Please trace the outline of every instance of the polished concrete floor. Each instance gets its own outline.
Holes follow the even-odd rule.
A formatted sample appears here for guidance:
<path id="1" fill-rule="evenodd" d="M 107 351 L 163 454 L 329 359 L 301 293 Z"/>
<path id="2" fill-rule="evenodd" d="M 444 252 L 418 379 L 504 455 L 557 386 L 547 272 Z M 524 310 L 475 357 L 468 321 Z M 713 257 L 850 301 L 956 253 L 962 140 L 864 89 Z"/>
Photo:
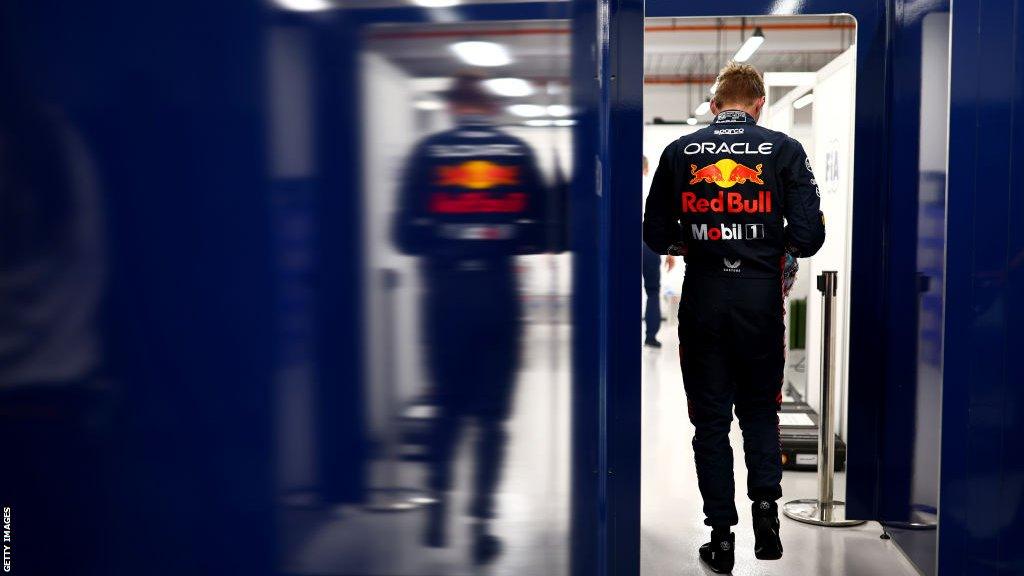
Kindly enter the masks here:
<path id="1" fill-rule="evenodd" d="M 643 456 L 642 481 L 641 576 L 680 576 L 713 574 L 700 565 L 696 550 L 707 538 L 709 529 L 704 526 L 690 442 L 693 431 L 688 419 L 678 362 L 675 324 L 664 324 L 659 337 L 665 346 L 659 350 L 645 348 L 643 366 Z M 873 522 L 852 528 L 820 528 L 782 518 L 782 536 L 785 553 L 781 561 L 757 561 L 752 553 L 753 539 L 750 529 L 750 510 L 743 489 L 746 479 L 742 458 L 742 440 L 735 419 L 731 436 L 736 464 L 737 505 L 741 524 L 736 528 L 737 560 L 733 574 L 740 576 L 915 576 L 918 572 L 892 541 L 880 539 L 882 528 Z M 815 497 L 817 488 L 816 474 L 786 471 L 783 480 L 784 500 Z M 845 491 L 845 478 L 841 473 L 837 478 L 837 495 Z"/>
<path id="2" fill-rule="evenodd" d="M 456 488 L 453 492 L 448 523 L 450 540 L 447 548 L 425 548 L 421 542 L 425 521 L 423 510 L 393 513 L 373 513 L 360 508 L 286 507 L 282 515 L 283 563 L 287 573 L 347 576 L 566 576 L 568 567 L 569 449 L 569 419 L 570 409 L 568 359 L 569 328 L 567 324 L 532 325 L 527 330 L 513 416 L 508 424 L 509 444 L 498 495 L 498 516 L 493 530 L 504 542 L 504 553 L 488 567 L 474 567 L 469 560 L 468 519 L 463 515 L 471 476 L 473 431 L 468 427 L 459 448 Z M 643 349 L 642 576 L 683 576 L 708 574 L 699 564 L 695 550 L 706 539 L 690 444 L 692 429 L 687 418 L 673 324 L 667 323 L 660 336 L 666 347 L 659 350 Z M 918 574 L 891 540 L 880 540 L 881 528 L 872 522 L 853 529 L 822 529 L 783 519 L 784 559 L 770 563 L 753 559 L 749 511 L 741 492 L 738 504 L 742 521 L 737 530 L 737 575 L 816 576 L 910 576 Z M 783 480 L 786 498 L 812 497 L 816 490 L 814 473 L 787 472 Z M 400 483 L 406 486 L 423 486 L 423 465 L 408 462 L 400 464 Z M 732 441 L 737 451 L 736 485 L 745 485 L 739 430 L 735 427 Z M 844 477 L 837 478 L 840 495 L 844 489 Z"/>
<path id="3" fill-rule="evenodd" d="M 524 331 L 524 345 L 512 416 L 507 424 L 508 442 L 497 498 L 498 517 L 493 524 L 493 533 L 502 540 L 503 553 L 488 566 L 476 567 L 470 560 L 470 521 L 464 514 L 470 497 L 475 431 L 468 421 L 457 450 L 455 489 L 450 493 L 447 548 L 428 548 L 421 544 L 427 518 L 422 510 L 389 513 L 371 512 L 352 506 L 328 509 L 316 506 L 287 508 L 282 516 L 282 532 L 285 539 L 284 570 L 289 574 L 347 576 L 563 576 L 568 573 L 569 447 L 570 424 L 569 327 L 567 323 L 529 324 Z M 423 464 L 403 461 L 400 466 L 401 486 L 424 486 Z"/>

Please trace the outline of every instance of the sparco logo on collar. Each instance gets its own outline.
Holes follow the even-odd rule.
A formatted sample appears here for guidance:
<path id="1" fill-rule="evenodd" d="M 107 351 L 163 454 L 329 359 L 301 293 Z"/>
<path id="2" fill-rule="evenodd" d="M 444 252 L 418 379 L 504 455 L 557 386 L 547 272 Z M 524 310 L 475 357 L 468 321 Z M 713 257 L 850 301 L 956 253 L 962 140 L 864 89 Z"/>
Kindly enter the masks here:
<path id="1" fill-rule="evenodd" d="M 723 142 L 713 143 L 715 142 L 692 142 L 685 146 L 683 152 L 688 155 L 705 154 L 764 155 L 768 155 L 772 153 L 773 147 L 773 143 L 765 142 L 758 144 L 747 142 L 736 142 L 731 144 Z"/>

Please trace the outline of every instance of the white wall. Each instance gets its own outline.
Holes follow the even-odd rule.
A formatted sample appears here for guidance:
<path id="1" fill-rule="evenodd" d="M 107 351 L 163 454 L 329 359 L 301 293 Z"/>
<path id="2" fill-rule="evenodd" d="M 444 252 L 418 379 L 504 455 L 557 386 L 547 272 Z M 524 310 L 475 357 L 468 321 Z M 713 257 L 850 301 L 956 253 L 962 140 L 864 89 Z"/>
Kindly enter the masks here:
<path id="1" fill-rule="evenodd" d="M 683 84 L 645 84 L 644 89 L 644 102 L 643 119 L 645 124 L 650 124 L 655 117 L 660 117 L 667 121 L 684 121 L 692 114 L 694 109 L 699 102 L 698 98 L 707 94 L 708 86 L 703 86 L 699 89 L 693 85 Z M 705 115 L 702 119 L 706 122 L 711 119 L 711 115 Z"/>
<path id="2" fill-rule="evenodd" d="M 368 426 L 371 434 L 381 435 L 389 418 L 386 393 L 392 386 L 400 402 L 416 394 L 425 382 L 419 343 L 419 277 L 415 258 L 402 255 L 396 251 L 390 232 L 403 167 L 418 137 L 416 111 L 413 106 L 413 94 L 408 76 L 381 56 L 372 52 L 363 52 L 361 59 L 364 120 L 363 124 L 364 178 L 361 187 L 365 216 L 364 241 L 367 270 L 365 277 L 365 341 L 369 343 L 367 375 L 368 380 L 367 401 Z M 392 294 L 395 301 L 388 303 L 380 282 L 380 271 L 386 268 L 398 271 L 401 284 Z M 391 328 L 389 337 L 384 320 L 386 306 L 390 306 L 395 319 L 392 324 L 401 326 L 401 330 Z"/>
<path id="3" fill-rule="evenodd" d="M 855 47 L 850 49 L 820 71 L 814 90 L 813 129 L 816 146 L 811 163 L 821 192 L 821 208 L 825 215 L 827 239 L 820 252 L 808 261 L 803 271 L 812 280 L 824 270 L 838 270 L 835 365 L 836 369 L 836 396 L 837 433 L 846 438 L 846 415 L 850 282 L 851 275 L 850 252 L 853 182 L 853 137 L 855 106 Z M 807 369 L 809 402 L 815 407 L 819 402 L 821 354 L 820 344 L 821 324 L 820 293 L 813 289 L 808 299 L 808 356 Z"/>

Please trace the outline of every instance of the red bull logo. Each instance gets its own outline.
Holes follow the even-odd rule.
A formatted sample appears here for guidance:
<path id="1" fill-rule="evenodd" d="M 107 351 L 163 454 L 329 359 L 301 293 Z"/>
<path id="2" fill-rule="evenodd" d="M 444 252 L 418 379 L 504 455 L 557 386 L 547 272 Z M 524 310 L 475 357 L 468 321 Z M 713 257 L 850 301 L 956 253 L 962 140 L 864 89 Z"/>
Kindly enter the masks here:
<path id="1" fill-rule="evenodd" d="M 739 192 L 727 192 L 719 191 L 716 197 L 708 198 L 699 198 L 697 194 L 691 191 L 683 192 L 681 196 L 682 200 L 681 210 L 685 213 L 768 213 L 772 212 L 771 199 L 771 192 L 764 190 L 760 190 L 755 198 L 746 198 Z"/>
<path id="2" fill-rule="evenodd" d="M 453 194 L 438 192 L 430 197 L 429 211 L 434 213 L 455 214 L 500 213 L 518 213 L 526 210 L 527 200 L 526 194 L 522 192 L 515 192 L 500 196 L 494 196 L 485 192 L 472 192 Z"/>
<path id="3" fill-rule="evenodd" d="M 515 166 L 504 166 L 492 162 L 480 160 L 473 160 L 452 166 L 442 166 L 437 168 L 436 184 L 442 186 L 452 186 L 477 190 L 491 188 L 497 186 L 519 184 L 519 168 Z"/>
<path id="4" fill-rule="evenodd" d="M 762 173 L 762 164 L 758 164 L 752 169 L 731 159 L 726 158 L 699 169 L 695 164 L 691 164 L 691 173 L 693 177 L 690 182 L 691 185 L 701 182 L 712 183 L 722 188 L 729 188 L 737 184 L 743 184 L 749 181 L 761 185 L 765 184 L 760 177 Z"/>

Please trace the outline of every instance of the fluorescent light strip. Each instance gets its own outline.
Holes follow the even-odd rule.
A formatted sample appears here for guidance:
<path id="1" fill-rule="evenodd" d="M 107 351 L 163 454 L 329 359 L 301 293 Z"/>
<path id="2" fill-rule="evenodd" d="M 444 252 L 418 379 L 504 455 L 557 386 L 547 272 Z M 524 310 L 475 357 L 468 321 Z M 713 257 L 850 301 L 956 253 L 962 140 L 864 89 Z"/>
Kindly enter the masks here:
<path id="1" fill-rule="evenodd" d="M 453 53 L 466 63 L 473 66 L 490 67 L 507 65 L 512 61 L 508 51 L 503 45 L 491 42 L 479 41 L 465 41 L 455 43 L 449 46 Z"/>
<path id="2" fill-rule="evenodd" d="M 546 111 L 548 115 L 556 117 L 565 117 L 571 115 L 571 110 L 568 106 L 556 104 L 547 106 Z"/>
<path id="3" fill-rule="evenodd" d="M 522 97 L 532 95 L 535 91 L 531 83 L 526 80 L 519 78 L 495 78 L 483 81 L 484 86 L 494 93 L 500 96 L 511 97 Z"/>
<path id="4" fill-rule="evenodd" d="M 517 104 L 508 107 L 507 111 L 517 116 L 532 118 L 543 116 L 546 114 L 546 110 L 544 106 L 533 104 Z"/>
<path id="5" fill-rule="evenodd" d="M 761 45 L 764 41 L 764 36 L 753 35 L 747 39 L 745 43 L 742 45 L 733 58 L 737 62 L 746 62 Z"/>
<path id="6" fill-rule="evenodd" d="M 442 8 L 455 6 L 461 3 L 461 0 L 412 0 L 413 3 L 419 6 L 429 8 Z"/>
<path id="7" fill-rule="evenodd" d="M 416 109 L 428 111 L 434 111 L 443 109 L 444 105 L 440 102 L 436 100 L 419 100 L 414 103 L 414 106 Z"/>
<path id="8" fill-rule="evenodd" d="M 706 100 L 699 105 L 695 110 L 695 116 L 699 116 L 707 114 L 710 110 L 710 102 Z"/>
<path id="9" fill-rule="evenodd" d="M 275 4 L 284 9 L 301 12 L 310 12 L 327 10 L 333 7 L 331 3 L 326 0 L 275 0 Z"/>
<path id="10" fill-rule="evenodd" d="M 442 92 L 448 90 L 451 86 L 454 80 L 450 77 L 425 77 L 421 78 L 412 78 L 411 83 L 414 90 L 420 92 Z"/>

